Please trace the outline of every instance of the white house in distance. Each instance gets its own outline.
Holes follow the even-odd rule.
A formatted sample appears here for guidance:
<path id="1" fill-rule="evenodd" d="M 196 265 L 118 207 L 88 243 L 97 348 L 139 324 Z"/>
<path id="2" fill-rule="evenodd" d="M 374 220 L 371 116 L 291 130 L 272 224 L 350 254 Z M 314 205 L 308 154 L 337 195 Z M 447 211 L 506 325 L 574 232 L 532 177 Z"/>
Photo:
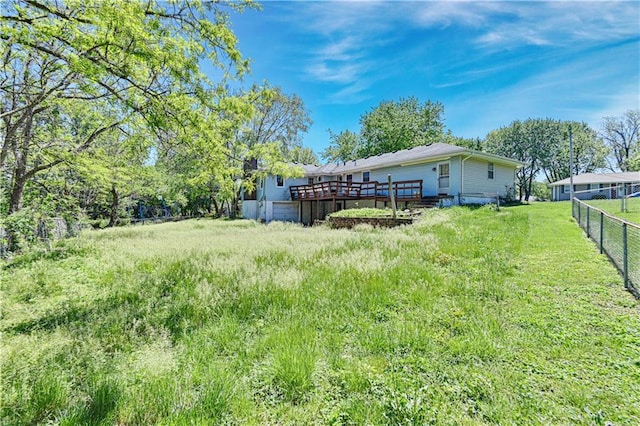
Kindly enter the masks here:
<path id="1" fill-rule="evenodd" d="M 418 147 L 345 162 L 333 163 L 321 166 L 309 165 L 297 165 L 304 170 L 304 178 L 283 178 L 279 176 L 269 176 L 257 182 L 255 193 L 242 195 L 242 217 L 267 221 L 277 220 L 310 223 L 338 210 L 357 207 L 381 207 L 390 205 L 388 178 L 391 174 L 393 192 L 399 208 L 405 208 L 411 205 L 447 205 L 496 202 L 496 197 L 504 197 L 513 190 L 516 170 L 522 166 L 521 162 L 508 158 L 443 143 L 437 143 Z"/>
<path id="2" fill-rule="evenodd" d="M 618 173 L 586 173 L 573 176 L 574 192 L 574 196 L 579 199 L 584 199 L 601 198 L 614 199 L 624 195 L 628 195 L 640 191 L 640 172 L 622 172 Z M 570 200 L 570 178 L 566 178 L 549 184 L 552 191 L 552 201 Z"/>

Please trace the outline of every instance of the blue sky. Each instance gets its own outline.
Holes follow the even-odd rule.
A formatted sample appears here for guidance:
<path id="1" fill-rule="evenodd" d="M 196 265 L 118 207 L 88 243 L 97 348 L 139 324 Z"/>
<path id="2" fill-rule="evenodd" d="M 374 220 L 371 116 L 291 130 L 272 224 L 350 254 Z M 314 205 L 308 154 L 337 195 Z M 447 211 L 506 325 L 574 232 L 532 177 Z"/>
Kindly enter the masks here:
<path id="1" fill-rule="evenodd" d="M 359 130 L 359 117 L 382 101 L 414 96 L 423 101 L 440 101 L 445 107 L 445 125 L 455 136 L 484 137 L 490 131 L 518 119 L 545 118 L 585 121 L 597 129 L 603 117 L 620 115 L 626 110 L 640 108 L 640 1 L 606 2 L 561 1 L 553 2 L 427 2 L 387 1 L 380 2 L 262 1 L 262 11 L 249 11 L 231 16 L 232 26 L 239 40 L 239 47 L 244 56 L 251 59 L 251 75 L 245 78 L 246 85 L 266 81 L 302 98 L 315 124 L 304 137 L 304 144 L 319 152 L 329 144 L 328 131 Z"/>

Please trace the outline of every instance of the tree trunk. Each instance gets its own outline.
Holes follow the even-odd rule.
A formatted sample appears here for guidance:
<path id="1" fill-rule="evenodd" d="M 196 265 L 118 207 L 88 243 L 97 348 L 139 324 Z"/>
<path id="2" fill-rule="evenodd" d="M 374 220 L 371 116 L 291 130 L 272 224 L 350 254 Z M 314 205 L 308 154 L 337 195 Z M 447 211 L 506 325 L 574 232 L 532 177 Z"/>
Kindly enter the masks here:
<path id="1" fill-rule="evenodd" d="M 115 186 L 116 185 L 112 185 L 111 194 L 112 198 L 110 208 L 110 220 L 107 226 L 109 227 L 113 227 L 117 224 L 118 216 L 119 199 L 119 195 Z"/>
<path id="2" fill-rule="evenodd" d="M 214 198 L 212 198 L 212 204 L 214 208 L 215 213 L 215 217 L 218 218 L 220 217 L 220 209 L 216 199 Z"/>

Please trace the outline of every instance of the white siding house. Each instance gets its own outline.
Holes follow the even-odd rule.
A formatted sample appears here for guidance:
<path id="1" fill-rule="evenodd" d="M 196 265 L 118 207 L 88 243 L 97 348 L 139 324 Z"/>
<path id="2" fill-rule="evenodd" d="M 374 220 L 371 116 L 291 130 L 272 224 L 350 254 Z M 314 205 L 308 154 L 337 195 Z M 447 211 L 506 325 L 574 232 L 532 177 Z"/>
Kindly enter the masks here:
<path id="1" fill-rule="evenodd" d="M 372 206 L 382 203 L 386 205 L 389 198 L 388 177 L 392 178 L 397 201 L 404 201 L 404 205 L 418 204 L 425 199 L 437 199 L 441 205 L 494 202 L 497 197 L 505 197 L 513 190 L 516 170 L 523 165 L 519 161 L 462 147 L 439 143 L 351 161 L 327 164 L 323 166 L 299 165 L 304 171 L 304 178 L 284 179 L 277 176 L 270 176 L 258 182 L 255 200 L 242 200 L 243 217 L 267 221 L 276 220 L 295 221 L 310 223 L 334 211 L 346 208 Z"/>
<path id="2" fill-rule="evenodd" d="M 640 172 L 623 172 L 619 173 L 588 173 L 577 175 L 573 177 L 574 191 L 574 196 L 579 199 L 586 200 L 597 198 L 615 199 L 626 194 L 631 194 L 640 191 Z M 558 181 L 548 184 L 552 191 L 552 201 L 570 200 L 570 178 Z"/>

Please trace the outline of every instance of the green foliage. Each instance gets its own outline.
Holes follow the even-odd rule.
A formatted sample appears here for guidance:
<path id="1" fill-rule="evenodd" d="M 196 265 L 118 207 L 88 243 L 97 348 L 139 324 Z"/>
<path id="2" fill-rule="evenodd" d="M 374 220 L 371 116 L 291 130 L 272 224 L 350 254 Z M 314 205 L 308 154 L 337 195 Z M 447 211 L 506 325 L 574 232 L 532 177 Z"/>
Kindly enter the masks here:
<path id="1" fill-rule="evenodd" d="M 444 106 L 438 102 L 427 101 L 422 105 L 415 96 L 407 98 L 401 98 L 397 101 L 384 101 L 360 118 L 362 145 L 359 151 L 359 157 L 366 157 L 406 149 L 417 146 L 426 145 L 442 141 L 444 134 L 444 124 L 443 120 Z"/>
<path id="2" fill-rule="evenodd" d="M 537 200 L 542 201 L 547 201 L 551 200 L 551 190 L 545 182 L 539 182 L 537 181 L 533 183 L 532 191 L 532 195 L 536 197 Z"/>
<path id="3" fill-rule="evenodd" d="M 601 129 L 601 135 L 604 141 L 611 151 L 611 166 L 616 168 L 624 172 L 629 171 L 640 170 L 640 129 L 640 110 L 627 110 L 621 117 L 605 117 Z"/>
<path id="4" fill-rule="evenodd" d="M 66 208 L 59 201 L 56 207 L 69 215 L 82 208 L 95 216 L 108 216 L 112 226 L 123 211 L 124 199 L 130 196 L 166 196 L 167 181 L 175 182 L 175 175 L 162 180 L 147 173 L 160 153 L 183 149 L 203 164 L 195 177 L 206 176 L 206 180 L 229 192 L 241 167 L 228 160 L 236 153 L 228 143 L 253 114 L 252 94 L 230 94 L 226 87 L 227 80 L 243 75 L 249 68 L 237 48 L 237 39 L 229 27 L 228 12 L 254 6 L 254 2 L 207 2 L 192 0 L 180 3 L 153 1 L 143 3 L 123 1 L 66 2 L 13 0 L 3 6 L 5 18 L 1 27 L 3 81 L 13 89 L 0 92 L 1 140 L 0 170 L 7 181 L 0 199 L 0 211 L 13 214 L 26 206 L 40 210 L 39 200 L 65 200 Z M 220 72 L 219 81 L 211 82 L 199 69 L 206 61 Z M 176 194 L 175 200 L 183 200 L 185 194 Z"/>
<path id="5" fill-rule="evenodd" d="M 320 163 L 318 157 L 312 149 L 307 147 L 296 146 L 288 153 L 287 158 L 288 161 L 299 164 L 312 164 L 316 165 Z"/>
<path id="6" fill-rule="evenodd" d="M 86 232 L 78 238 L 60 242 L 48 254 L 17 256 L 0 272 L 3 307 L 0 328 L 3 336 L 0 415 L 2 424 L 276 424 L 336 423 L 341 424 L 484 424 L 589 423 L 635 424 L 640 417 L 637 395 L 638 303 L 623 289 L 619 275 L 570 218 L 568 203 L 540 203 L 494 210 L 462 208 L 429 210 L 411 227 L 350 232 L 277 223 L 266 226 L 250 221 L 203 220 Z"/>
<path id="7" fill-rule="evenodd" d="M 608 151 L 595 132 L 584 123 L 546 119 L 528 119 L 524 121 L 516 120 L 508 126 L 490 132 L 487 136 L 485 144 L 487 151 L 525 162 L 523 167 L 517 171 L 517 186 L 520 200 L 528 200 L 532 194 L 535 180 L 540 171 L 544 172 L 548 181 L 553 182 L 569 177 L 569 131 L 573 131 L 574 149 L 574 174 L 592 172 L 606 165 L 605 160 Z"/>
<path id="8" fill-rule="evenodd" d="M 362 141 L 359 134 L 347 130 L 336 134 L 329 129 L 330 140 L 329 145 L 321 154 L 323 159 L 329 162 L 349 161 L 359 158 L 360 150 L 362 145 Z"/>

